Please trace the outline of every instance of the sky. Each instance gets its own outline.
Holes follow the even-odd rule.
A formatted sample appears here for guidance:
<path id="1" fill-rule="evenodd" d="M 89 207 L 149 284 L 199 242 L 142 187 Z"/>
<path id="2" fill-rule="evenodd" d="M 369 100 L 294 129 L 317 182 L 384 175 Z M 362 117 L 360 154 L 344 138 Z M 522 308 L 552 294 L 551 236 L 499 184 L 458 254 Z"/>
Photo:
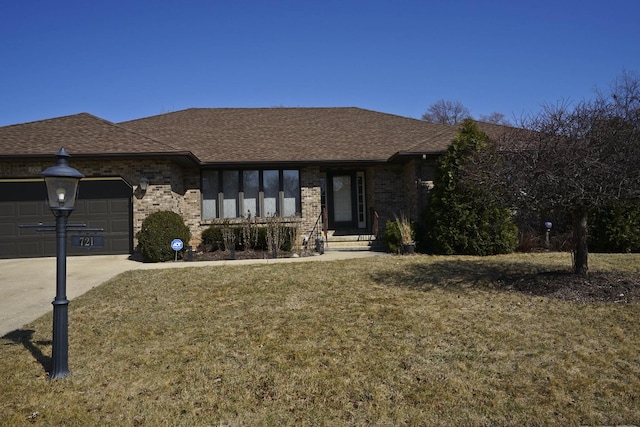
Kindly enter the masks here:
<path id="1" fill-rule="evenodd" d="M 0 0 L 0 126 L 87 112 L 115 123 L 195 107 L 357 107 L 419 119 L 429 106 L 441 99 L 460 101 L 475 118 L 497 112 L 511 119 L 534 113 L 543 105 L 594 98 L 595 88 L 605 89 L 624 71 L 640 74 L 640 0 L 275 0 Z"/>

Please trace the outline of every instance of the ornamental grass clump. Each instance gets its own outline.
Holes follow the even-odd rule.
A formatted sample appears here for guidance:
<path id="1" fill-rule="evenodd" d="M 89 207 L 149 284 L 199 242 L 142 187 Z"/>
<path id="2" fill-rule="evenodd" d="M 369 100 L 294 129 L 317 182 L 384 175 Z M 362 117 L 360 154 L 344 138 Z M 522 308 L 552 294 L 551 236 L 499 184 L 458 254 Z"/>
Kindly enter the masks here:
<path id="1" fill-rule="evenodd" d="M 414 232 L 412 222 L 401 213 L 400 217 L 396 216 L 395 219 L 400 235 L 401 239 L 401 243 L 404 245 L 414 245 L 415 243 L 414 236 Z"/>
<path id="2" fill-rule="evenodd" d="M 385 226 L 384 239 L 388 251 L 394 253 L 399 253 L 406 252 L 406 247 L 415 247 L 415 238 L 414 225 L 408 218 L 401 214 L 400 217 L 395 216 L 395 220 L 388 220 Z"/>

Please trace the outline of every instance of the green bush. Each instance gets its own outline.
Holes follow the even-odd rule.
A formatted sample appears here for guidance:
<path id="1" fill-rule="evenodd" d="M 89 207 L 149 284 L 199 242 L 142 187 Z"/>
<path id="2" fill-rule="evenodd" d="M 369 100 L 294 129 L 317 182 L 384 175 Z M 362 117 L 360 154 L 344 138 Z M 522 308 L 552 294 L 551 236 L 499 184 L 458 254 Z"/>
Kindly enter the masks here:
<path id="1" fill-rule="evenodd" d="M 487 135 L 477 129 L 473 122 L 466 120 L 463 124 L 454 140 L 440 160 L 437 167 L 433 190 L 423 216 L 425 228 L 425 247 L 430 253 L 445 254 L 490 255 L 514 252 L 518 242 L 518 230 L 512 220 L 510 211 L 494 202 L 481 183 L 476 183 L 464 176 L 460 171 L 472 160 L 475 153 L 490 147 L 490 141 Z"/>
<path id="2" fill-rule="evenodd" d="M 150 262 L 160 262 L 172 260 L 175 256 L 175 252 L 171 247 L 171 242 L 175 239 L 181 239 L 185 246 L 178 254 L 180 259 L 191 239 L 191 233 L 189 229 L 185 224 L 181 216 L 176 213 L 169 211 L 160 211 L 151 214 L 143 221 L 141 229 L 137 234 L 138 242 L 138 248 L 145 261 Z"/>
<path id="3" fill-rule="evenodd" d="M 623 200 L 613 206 L 600 209 L 592 214 L 590 218 L 589 243 L 590 250 L 594 252 L 617 253 L 640 252 L 640 200 Z"/>
<path id="4" fill-rule="evenodd" d="M 398 225 L 397 221 L 391 220 L 387 220 L 383 237 L 386 247 L 388 252 L 395 253 L 400 253 L 402 249 L 402 243 L 401 234 Z"/>
<path id="5" fill-rule="evenodd" d="M 222 227 L 217 225 L 211 225 L 206 229 L 202 232 L 201 237 L 203 245 L 211 245 L 211 251 L 224 250 L 224 246 L 222 234 Z"/>

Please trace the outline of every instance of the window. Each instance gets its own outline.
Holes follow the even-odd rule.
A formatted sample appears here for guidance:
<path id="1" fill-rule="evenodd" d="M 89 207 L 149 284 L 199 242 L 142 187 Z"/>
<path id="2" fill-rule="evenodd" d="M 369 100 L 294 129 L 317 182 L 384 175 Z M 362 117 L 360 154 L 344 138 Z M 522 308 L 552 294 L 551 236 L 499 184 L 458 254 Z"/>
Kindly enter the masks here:
<path id="1" fill-rule="evenodd" d="M 279 179 L 279 171 L 275 170 L 263 171 L 263 182 L 264 204 L 264 217 L 270 217 L 278 214 L 277 203 L 280 188 Z"/>
<path id="2" fill-rule="evenodd" d="M 283 196 L 282 217 L 288 217 L 295 216 L 297 212 L 298 203 L 300 195 L 299 176 L 299 172 L 296 170 L 283 170 Z"/>
<path id="3" fill-rule="evenodd" d="M 259 194 L 260 192 L 259 171 L 255 170 L 243 171 L 243 198 L 242 196 L 243 206 L 242 213 L 244 216 L 249 215 L 255 217 L 260 215 L 259 206 Z"/>
<path id="4" fill-rule="evenodd" d="M 202 215 L 203 219 L 213 219 L 218 218 L 217 213 L 218 209 L 217 205 L 218 191 L 219 186 L 218 181 L 218 171 L 204 171 L 202 174 Z"/>
<path id="5" fill-rule="evenodd" d="M 208 220 L 222 218 L 240 218 L 249 215 L 259 217 L 267 217 L 275 215 L 285 217 L 291 217 L 299 214 L 301 202 L 299 175 L 299 170 L 207 170 L 202 172 L 202 220 Z"/>
<path id="6" fill-rule="evenodd" d="M 223 189 L 223 218 L 234 218 L 238 217 L 239 184 L 239 175 L 238 171 L 223 171 L 222 177 Z"/>

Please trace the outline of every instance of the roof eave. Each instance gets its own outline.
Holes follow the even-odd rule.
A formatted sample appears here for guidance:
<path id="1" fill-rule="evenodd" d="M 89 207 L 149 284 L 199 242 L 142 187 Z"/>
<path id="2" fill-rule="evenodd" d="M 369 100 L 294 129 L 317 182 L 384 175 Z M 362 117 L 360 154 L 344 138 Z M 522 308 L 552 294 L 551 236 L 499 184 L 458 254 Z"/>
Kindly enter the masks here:
<path id="1" fill-rule="evenodd" d="M 389 158 L 389 162 L 401 161 L 402 159 L 415 158 L 420 158 L 425 159 L 431 157 L 437 157 L 446 152 L 444 151 L 399 151 L 394 154 Z"/>
<path id="2" fill-rule="evenodd" d="M 275 161 L 271 160 L 249 161 L 207 161 L 200 163 L 203 168 L 213 168 L 217 167 L 224 168 L 241 168 L 254 167 L 258 168 L 273 167 L 293 167 L 318 166 L 325 167 L 329 166 L 344 167 L 357 167 L 381 165 L 389 162 L 385 159 L 346 159 L 342 160 L 289 160 Z"/>
<path id="3" fill-rule="evenodd" d="M 198 167 L 201 163 L 193 153 L 187 151 L 185 152 L 144 152 L 122 153 L 70 153 L 71 160 L 83 160 L 83 161 L 100 159 L 105 160 L 109 159 L 114 160 L 129 159 L 133 158 L 138 159 L 150 159 L 167 158 L 183 165 Z M 0 161 L 5 160 L 19 160 L 42 161 L 48 161 L 54 158 L 55 154 L 34 153 L 36 154 L 16 154 L 0 155 Z"/>

